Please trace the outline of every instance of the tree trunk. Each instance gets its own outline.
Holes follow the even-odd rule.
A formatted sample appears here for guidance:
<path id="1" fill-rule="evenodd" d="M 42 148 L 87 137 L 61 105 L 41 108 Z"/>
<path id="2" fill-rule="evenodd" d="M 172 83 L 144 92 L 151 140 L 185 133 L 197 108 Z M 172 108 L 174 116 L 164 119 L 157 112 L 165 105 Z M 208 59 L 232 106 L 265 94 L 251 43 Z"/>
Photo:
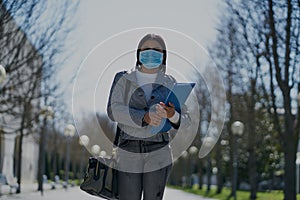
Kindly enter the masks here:
<path id="1" fill-rule="evenodd" d="M 211 173 L 212 169 L 211 164 L 211 152 L 207 157 L 207 188 L 206 193 L 208 194 L 210 192 L 211 188 Z"/>
<path id="2" fill-rule="evenodd" d="M 250 188 L 251 186 L 250 193 L 250 198 L 251 200 L 255 200 L 257 198 L 256 193 L 257 195 L 257 175 L 256 166 L 257 166 L 255 153 L 253 148 L 252 148 L 250 149 L 249 150 L 249 158 L 248 162 L 249 176 Z"/>
<path id="3" fill-rule="evenodd" d="M 199 189 L 202 190 L 203 188 L 203 159 L 200 159 L 199 162 L 199 168 L 198 172 L 199 182 Z"/>
<path id="4" fill-rule="evenodd" d="M 285 185 L 284 190 L 284 196 L 285 200 L 296 200 L 296 190 L 295 186 L 296 182 L 295 180 L 296 172 L 296 153 L 298 141 L 298 133 L 295 133 L 293 125 L 293 119 L 291 111 L 291 86 L 289 85 L 291 80 L 290 79 L 290 61 L 291 57 L 290 48 L 291 40 L 292 14 L 293 8 L 292 10 L 291 0 L 287 0 L 287 12 L 285 30 L 285 59 L 283 65 L 280 62 L 280 57 L 278 51 L 279 44 L 278 33 L 275 28 L 276 22 L 274 16 L 274 7 L 273 0 L 268 0 L 268 11 L 270 30 L 271 35 L 272 39 L 272 54 L 275 68 L 276 72 L 275 76 L 281 91 L 283 98 L 285 114 L 284 112 L 285 130 L 281 132 L 281 136 L 283 140 L 284 145 L 283 150 L 285 154 L 284 177 L 284 181 Z M 284 69 L 284 78 L 282 78 L 282 69 Z"/>
<path id="5" fill-rule="evenodd" d="M 38 191 L 41 191 L 42 195 L 43 193 L 43 177 L 44 171 L 45 155 L 45 140 L 46 120 L 48 120 L 44 116 L 43 125 L 40 135 L 41 133 L 39 144 L 39 153 L 38 170 Z"/>
<path id="6" fill-rule="evenodd" d="M 19 144 L 18 151 L 19 149 L 18 153 L 18 157 L 17 172 L 17 182 L 19 186 L 16 191 L 16 193 L 21 193 L 21 175 L 22 159 L 22 147 L 24 134 L 23 133 L 23 129 L 21 129 L 19 141 L 18 146 Z"/>
<path id="7" fill-rule="evenodd" d="M 3 161 L 4 157 L 2 156 L 4 156 L 3 153 L 2 149 L 3 147 L 3 142 L 4 134 L 1 128 L 0 131 L 0 173 L 2 173 L 3 163 Z M 0 1 L 0 6 L 1 4 L 1 0 Z"/>
<path id="8" fill-rule="evenodd" d="M 248 128 L 249 126 L 248 133 L 248 151 L 249 155 L 248 164 L 248 171 L 250 186 L 250 198 L 251 200 L 255 200 L 257 197 L 256 192 L 257 194 L 257 172 L 256 165 L 257 167 L 256 159 L 255 148 L 257 144 L 256 137 L 257 139 L 257 134 L 255 128 L 255 120 L 254 122 L 255 116 L 255 101 L 254 97 L 256 93 L 255 89 L 256 85 L 256 79 L 252 79 L 254 80 L 251 80 L 251 94 L 249 98 L 248 107 Z M 258 57 L 257 58 L 257 66 L 259 66 Z"/>
<path id="9" fill-rule="evenodd" d="M 20 136 L 18 146 L 19 144 L 18 151 L 18 156 L 17 173 L 17 179 L 18 187 L 16 191 L 16 193 L 21 193 L 21 179 L 22 159 L 22 149 L 23 141 L 25 126 L 25 122 L 29 114 L 29 112 L 28 108 L 29 108 L 27 103 L 25 103 L 24 106 L 24 110 L 22 116 L 21 126 L 20 131 Z"/>
<path id="10" fill-rule="evenodd" d="M 54 139 L 54 145 L 53 156 L 52 171 L 52 176 L 54 177 L 51 177 L 53 182 L 55 182 L 55 177 L 57 174 L 57 157 L 56 159 L 57 153 L 57 134 L 55 130 L 54 129 L 54 125 L 53 127 L 52 131 L 53 129 Z"/>
<path id="11" fill-rule="evenodd" d="M 293 120 L 291 112 L 290 113 L 291 108 L 291 104 L 289 95 L 285 94 L 287 95 L 284 95 L 285 117 L 285 132 L 283 136 L 284 142 L 284 148 L 283 150 L 285 154 L 284 156 L 285 160 L 284 171 L 284 184 L 285 182 L 284 192 L 285 200 L 296 200 L 296 186 L 295 188 L 296 182 L 296 156 L 298 141 L 298 134 L 296 133 L 295 132 L 293 124 Z"/>
<path id="12" fill-rule="evenodd" d="M 291 104 L 290 91 L 287 85 L 284 89 L 283 92 L 284 101 L 285 115 L 284 113 L 285 121 L 285 132 L 283 136 L 284 146 L 283 150 L 285 154 L 284 156 L 285 160 L 284 171 L 284 184 L 285 182 L 284 192 L 285 200 L 296 200 L 296 163 L 295 164 L 296 159 L 296 155 L 298 143 L 298 134 L 297 134 L 295 129 L 294 128 L 294 122 L 291 111 Z"/>
<path id="13" fill-rule="evenodd" d="M 222 192 L 223 184 L 223 179 L 222 166 L 222 162 L 221 147 L 219 142 L 216 147 L 216 163 L 218 171 L 217 172 L 217 189 L 216 193 L 219 194 Z"/>
<path id="14" fill-rule="evenodd" d="M 285 196 L 284 200 L 296 200 L 296 186 L 295 188 L 296 182 L 296 176 L 295 174 L 296 170 L 296 166 L 295 162 L 296 158 L 296 149 L 294 145 L 294 141 L 293 141 L 290 136 L 289 140 L 286 140 L 289 142 L 285 142 L 285 146 L 284 151 L 285 155 L 284 156 L 285 160 L 284 171 L 285 171 L 284 176 L 284 184 L 285 182 L 284 191 L 284 196 Z M 292 134 L 290 133 L 285 133 L 288 134 Z"/>

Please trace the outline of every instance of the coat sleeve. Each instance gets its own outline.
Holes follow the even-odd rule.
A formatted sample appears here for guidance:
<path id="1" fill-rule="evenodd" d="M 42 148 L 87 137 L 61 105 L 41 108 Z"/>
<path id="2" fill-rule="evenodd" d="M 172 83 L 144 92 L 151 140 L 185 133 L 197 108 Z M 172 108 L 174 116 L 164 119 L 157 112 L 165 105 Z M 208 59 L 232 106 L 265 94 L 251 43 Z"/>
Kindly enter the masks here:
<path id="1" fill-rule="evenodd" d="M 146 112 L 145 110 L 141 110 L 129 107 L 128 100 L 130 98 L 129 94 L 130 88 L 130 81 L 123 77 L 118 77 L 118 75 L 116 75 L 113 82 L 110 92 L 109 98 L 107 106 L 107 112 L 108 116 L 111 120 L 125 125 L 139 128 L 143 126 L 143 122 L 142 120 Z"/>

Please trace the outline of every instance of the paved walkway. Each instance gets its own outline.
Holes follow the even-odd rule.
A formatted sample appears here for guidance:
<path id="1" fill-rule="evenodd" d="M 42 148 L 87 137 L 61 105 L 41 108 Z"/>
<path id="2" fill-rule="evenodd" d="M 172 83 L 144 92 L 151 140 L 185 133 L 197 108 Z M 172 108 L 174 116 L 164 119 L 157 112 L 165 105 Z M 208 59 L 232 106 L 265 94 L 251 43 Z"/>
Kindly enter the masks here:
<path id="1" fill-rule="evenodd" d="M 79 187 L 71 187 L 66 190 L 59 186 L 58 189 L 52 190 L 50 189 L 50 185 L 46 185 L 45 188 L 44 194 L 45 195 L 41 196 L 41 193 L 36 191 L 37 185 L 30 185 L 32 186 L 26 185 L 28 186 L 23 186 L 23 189 L 21 194 L 14 194 L 10 195 L 4 194 L 6 195 L 1 196 L 1 200 L 62 200 L 95 200 L 99 200 L 102 198 L 92 196 L 80 190 Z M 168 188 L 167 187 L 165 192 L 164 199 L 165 200 L 211 200 L 211 199 L 200 197 L 200 196 L 184 192 L 179 190 Z"/>

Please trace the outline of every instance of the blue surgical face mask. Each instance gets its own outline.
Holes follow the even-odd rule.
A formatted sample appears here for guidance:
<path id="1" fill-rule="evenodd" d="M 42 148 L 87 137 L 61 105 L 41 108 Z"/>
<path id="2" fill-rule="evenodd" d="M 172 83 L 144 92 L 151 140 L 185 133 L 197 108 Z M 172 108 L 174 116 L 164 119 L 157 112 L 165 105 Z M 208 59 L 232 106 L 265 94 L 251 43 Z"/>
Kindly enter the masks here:
<path id="1" fill-rule="evenodd" d="M 139 55 L 139 61 L 148 69 L 153 69 L 159 67 L 162 63 L 163 55 L 164 54 L 158 51 L 154 50 L 149 49 L 151 50 L 145 50 L 140 52 Z"/>

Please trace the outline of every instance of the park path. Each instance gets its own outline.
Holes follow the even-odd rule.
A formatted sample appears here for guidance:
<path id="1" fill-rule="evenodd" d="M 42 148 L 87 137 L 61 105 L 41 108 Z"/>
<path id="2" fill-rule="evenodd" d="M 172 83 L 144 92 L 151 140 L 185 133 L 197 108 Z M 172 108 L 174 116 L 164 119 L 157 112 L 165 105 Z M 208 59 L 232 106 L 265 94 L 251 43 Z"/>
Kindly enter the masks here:
<path id="1" fill-rule="evenodd" d="M 32 185 L 32 190 L 28 189 L 29 187 L 30 186 L 25 187 L 23 192 L 20 194 L 5 195 L 1 196 L 1 200 L 58 200 L 62 199 L 71 200 L 99 200 L 102 198 L 92 196 L 80 190 L 79 187 L 73 187 L 69 188 L 66 190 L 62 188 L 59 188 L 51 191 L 49 187 L 45 187 L 44 195 L 42 197 L 40 193 L 35 191 L 36 185 Z M 164 200 L 213 200 L 211 199 L 202 197 L 197 195 L 184 192 L 183 191 L 169 188 L 166 188 L 164 196 Z"/>

